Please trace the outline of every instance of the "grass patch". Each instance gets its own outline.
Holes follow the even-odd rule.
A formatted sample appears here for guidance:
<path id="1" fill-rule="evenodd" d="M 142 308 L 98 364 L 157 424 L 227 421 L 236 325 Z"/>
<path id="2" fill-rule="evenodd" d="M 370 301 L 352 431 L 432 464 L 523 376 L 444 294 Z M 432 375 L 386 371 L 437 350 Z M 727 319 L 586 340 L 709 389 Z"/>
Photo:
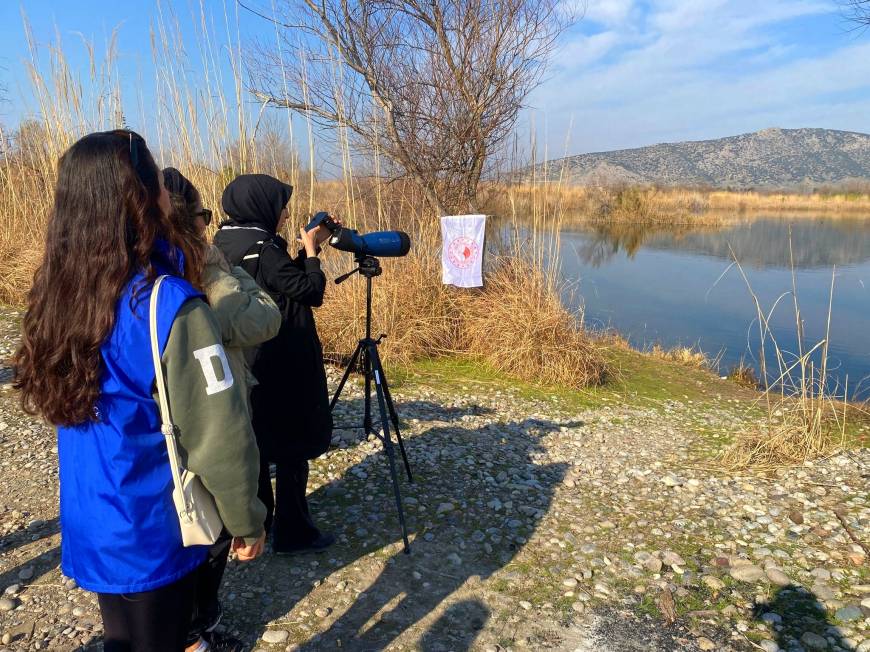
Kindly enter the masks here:
<path id="1" fill-rule="evenodd" d="M 706 369 L 686 367 L 680 363 L 650 356 L 633 350 L 626 346 L 609 343 L 601 347 L 601 354 L 613 372 L 610 378 L 600 386 L 578 390 L 552 385 L 543 385 L 511 377 L 486 363 L 462 357 L 452 356 L 418 361 L 393 367 L 387 359 L 388 374 L 394 388 L 424 386 L 443 391 L 469 390 L 473 386 L 482 390 L 506 392 L 531 401 L 555 403 L 565 409 L 586 409 L 621 403 L 630 403 L 645 407 L 658 406 L 667 401 L 686 401 L 701 402 L 700 408 L 727 399 L 751 400 L 756 394 L 722 380 Z"/>

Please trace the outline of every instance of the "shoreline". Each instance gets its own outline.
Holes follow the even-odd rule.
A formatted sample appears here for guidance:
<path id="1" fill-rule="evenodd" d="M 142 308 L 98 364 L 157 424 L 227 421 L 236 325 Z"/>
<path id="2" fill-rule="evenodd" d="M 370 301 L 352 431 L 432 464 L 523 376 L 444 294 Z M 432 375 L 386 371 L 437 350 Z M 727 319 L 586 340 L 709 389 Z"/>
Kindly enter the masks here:
<path id="1" fill-rule="evenodd" d="M 527 185 L 501 186 L 499 193 L 493 193 L 489 202 L 484 204 L 488 210 L 504 219 L 521 219 L 525 216 L 540 216 L 545 222 L 552 215 L 552 221 L 559 224 L 592 223 L 672 224 L 676 226 L 713 226 L 768 217 L 813 218 L 820 217 L 859 220 L 870 219 L 870 193 L 798 193 L 647 188 L 643 187 L 609 188 L 593 188 L 537 184 Z"/>

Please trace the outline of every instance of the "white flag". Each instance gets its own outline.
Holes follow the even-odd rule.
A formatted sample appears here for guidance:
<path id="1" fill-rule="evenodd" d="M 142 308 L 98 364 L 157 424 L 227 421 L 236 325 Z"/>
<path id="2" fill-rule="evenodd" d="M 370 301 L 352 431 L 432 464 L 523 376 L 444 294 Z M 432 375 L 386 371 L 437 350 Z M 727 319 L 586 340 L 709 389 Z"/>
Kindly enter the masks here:
<path id="1" fill-rule="evenodd" d="M 479 287 L 483 286 L 482 275 L 482 265 L 485 231 L 485 215 L 461 215 L 459 216 L 445 216 L 441 217 L 442 231 L 442 271 L 443 283 L 463 287 Z"/>

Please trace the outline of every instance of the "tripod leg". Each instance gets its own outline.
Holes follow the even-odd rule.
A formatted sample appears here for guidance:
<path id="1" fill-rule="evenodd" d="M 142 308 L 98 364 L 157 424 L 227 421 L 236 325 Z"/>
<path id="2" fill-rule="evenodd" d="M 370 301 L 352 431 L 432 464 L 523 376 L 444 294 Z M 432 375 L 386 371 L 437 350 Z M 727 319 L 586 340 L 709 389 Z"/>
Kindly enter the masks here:
<path id="1" fill-rule="evenodd" d="M 374 364 L 373 371 L 383 434 L 383 441 L 389 464 L 397 510 L 402 532 L 405 554 L 410 554 L 410 548 L 404 515 L 395 461 L 395 455 L 390 433 L 390 421 L 388 417 L 386 400 L 376 352 L 374 352 Z M 369 354 L 371 355 L 374 344 L 369 346 Z"/>
<path id="2" fill-rule="evenodd" d="M 400 430 L 398 415 L 394 405 L 386 375 L 384 371 L 378 353 L 375 368 L 379 370 L 382 387 L 386 403 L 393 426 L 408 479 L 409 482 L 413 483 L 413 478 Z"/>
<path id="3" fill-rule="evenodd" d="M 366 436 L 370 434 L 376 434 L 373 427 L 372 418 L 372 359 L 369 351 L 370 347 L 368 343 L 360 342 L 361 353 L 363 362 L 363 369 L 365 381 L 363 430 Z"/>
<path id="4" fill-rule="evenodd" d="M 363 346 L 358 344 L 350 360 L 341 380 L 331 401 L 330 406 L 330 410 L 333 410 L 356 364 Z"/>

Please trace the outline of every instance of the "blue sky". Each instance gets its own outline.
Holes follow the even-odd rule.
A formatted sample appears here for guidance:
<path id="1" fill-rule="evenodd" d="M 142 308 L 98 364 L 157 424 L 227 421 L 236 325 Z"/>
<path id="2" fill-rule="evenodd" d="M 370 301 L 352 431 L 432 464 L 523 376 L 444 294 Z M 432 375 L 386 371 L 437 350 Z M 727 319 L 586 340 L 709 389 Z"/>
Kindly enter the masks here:
<path id="1" fill-rule="evenodd" d="M 713 138 L 773 127 L 817 127 L 870 132 L 870 33 L 857 31 L 845 20 L 842 5 L 833 0 L 587 0 L 584 19 L 568 34 L 547 81 L 532 97 L 538 131 L 545 130 L 552 157 L 567 148 L 555 135 L 570 133 L 569 152 L 596 151 L 674 141 Z"/>
<path id="2" fill-rule="evenodd" d="M 545 82 L 529 99 L 530 106 L 519 127 L 525 132 L 533 128 L 538 142 L 549 156 L 647 145 L 660 142 L 721 137 L 769 127 L 819 127 L 870 132 L 870 33 L 852 30 L 836 0 L 587 0 L 583 19 L 566 34 Z M 157 0 L 5 0 L 0 3 L 0 76 L 9 90 L 10 102 L 0 107 L 0 120 L 8 126 L 35 109 L 28 101 L 27 80 L 22 61 L 28 57 L 20 11 L 25 10 L 45 59 L 45 46 L 59 34 L 73 62 L 85 75 L 87 62 L 79 33 L 102 47 L 114 27 L 120 25 L 119 68 L 126 98 L 149 114 L 154 95 L 148 27 L 157 17 Z M 199 0 L 161 0 L 164 11 L 172 7 L 181 20 L 183 36 L 193 42 Z M 225 9 L 236 31 L 234 0 L 201 0 L 214 21 L 216 38 L 226 44 Z M 242 10 L 236 35 L 244 42 L 258 36 L 270 37 L 270 27 Z M 128 122 L 148 134 L 149 126 L 136 123 L 147 119 L 131 108 Z M 191 67 L 197 67 L 195 48 L 191 47 Z"/>

